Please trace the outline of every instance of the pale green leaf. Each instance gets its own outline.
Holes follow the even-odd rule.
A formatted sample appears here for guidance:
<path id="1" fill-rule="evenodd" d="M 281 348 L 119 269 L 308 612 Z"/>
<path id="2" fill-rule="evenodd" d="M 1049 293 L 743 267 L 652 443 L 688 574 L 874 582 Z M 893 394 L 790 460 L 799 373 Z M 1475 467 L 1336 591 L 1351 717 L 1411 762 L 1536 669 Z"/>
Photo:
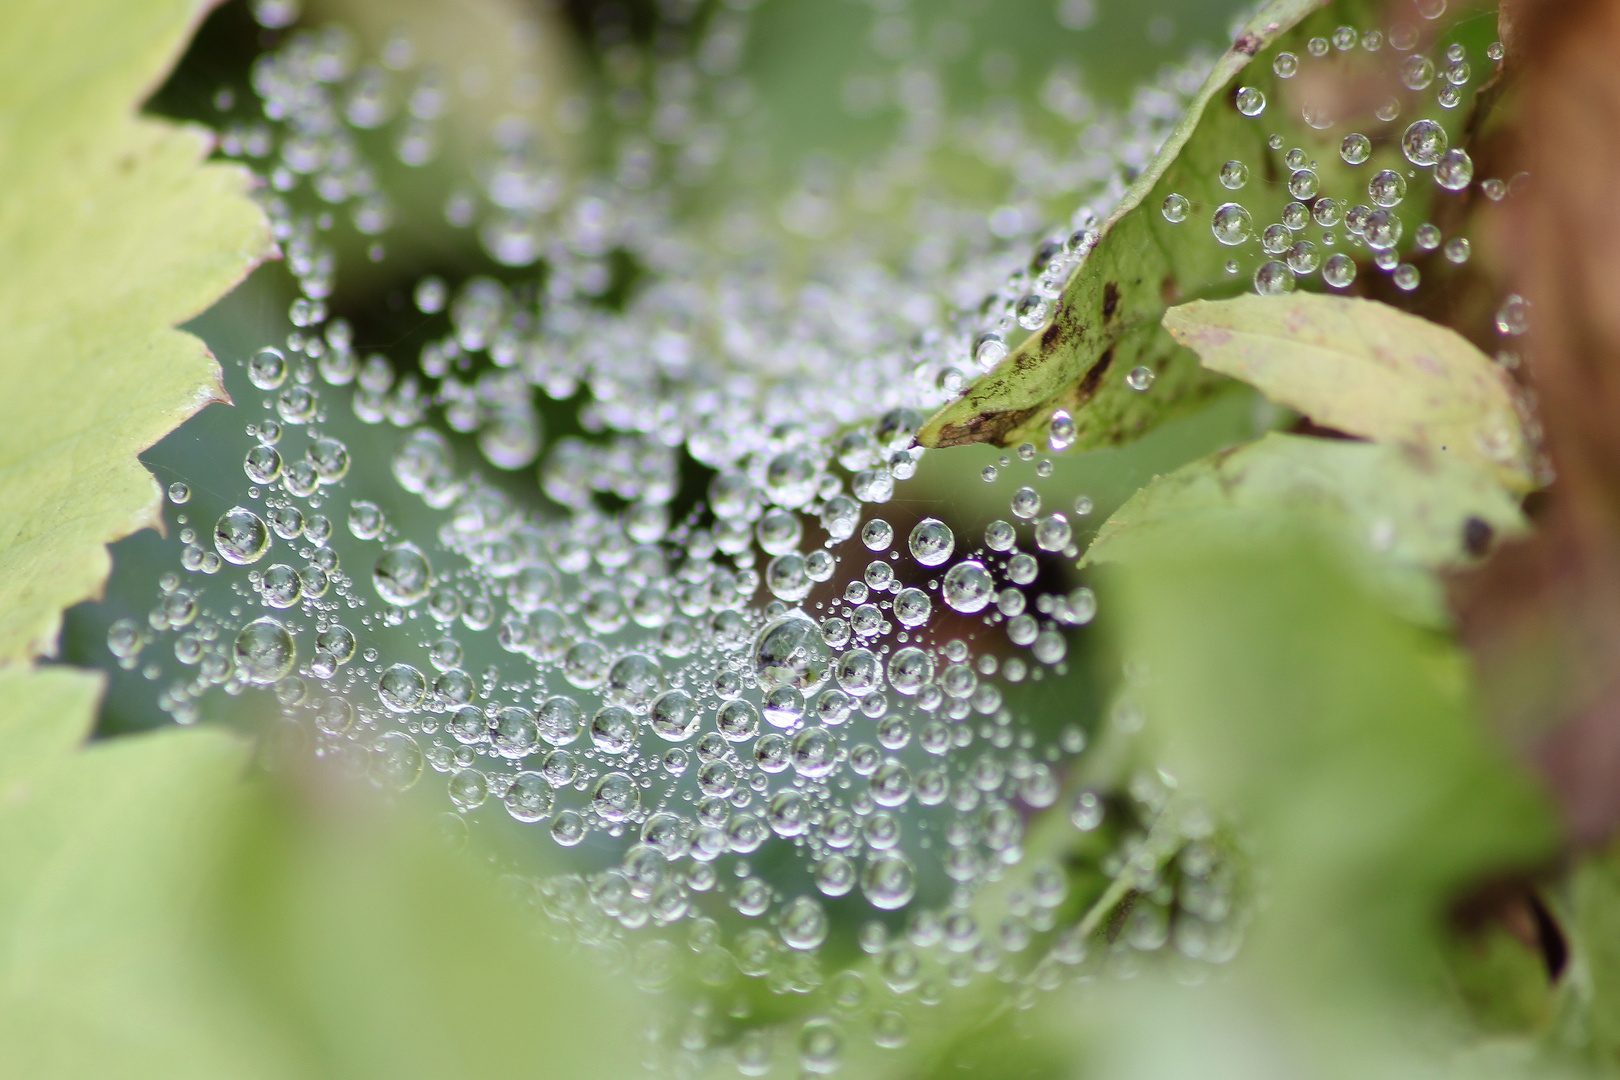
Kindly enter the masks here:
<path id="1" fill-rule="evenodd" d="M 1535 486 L 1534 453 L 1524 428 L 1510 378 L 1478 349 L 1453 330 L 1375 301 L 1305 294 L 1282 297 L 1246 296 L 1220 302 L 1197 301 L 1168 311 L 1163 322 L 1175 339 L 1197 352 L 1205 367 L 1253 384 L 1274 401 L 1305 414 L 1320 425 L 1439 458 L 1454 458 L 1489 472 L 1507 488 L 1523 492 Z"/>
<path id="2" fill-rule="evenodd" d="M 276 1076 L 271 1044 L 199 974 L 196 918 L 240 784 L 247 748 L 221 730 L 176 731 L 116 740 L 68 753 L 92 725 L 101 678 L 62 670 L 35 673 L 13 668 L 0 675 L 0 691 L 8 705 L 3 751 L 31 754 L 9 766 L 0 809 L 0 992 L 0 1073 L 43 1077 Z"/>
<path id="3" fill-rule="evenodd" d="M 1494 1062 L 1459 1075 L 1512 1071 L 1511 1056 L 1484 1052 L 1445 990 L 1446 910 L 1459 891 L 1494 875 L 1536 865 L 1557 847 L 1556 822 L 1545 800 L 1470 715 L 1460 652 L 1444 638 L 1389 616 L 1330 550 L 1212 526 L 1198 543 L 1113 569 L 1104 601 L 1121 631 L 1123 655 L 1140 675 L 1132 691 L 1147 711 L 1146 733 L 1168 770 L 1219 813 L 1242 822 L 1264 890 L 1242 952 L 1221 984 L 1190 991 L 1163 986 L 1102 1017 L 1121 1022 L 1112 1034 L 1113 1075 L 1194 1076 L 1259 1075 L 1334 1077 L 1442 1075 L 1455 1067 L 1454 1054 L 1483 1055 Z M 1170 1048 L 1149 1038 L 1161 1021 L 1187 1031 L 1190 1043 Z"/>
<path id="4" fill-rule="evenodd" d="M 167 71 L 208 5 L 198 0 L 25 0 L 7 7 L 6 33 L 0 36 L 0 250 L 5 256 L 0 301 L 0 523 L 0 662 L 52 650 L 63 607 L 98 594 L 109 567 L 105 544 L 137 528 L 157 524 L 158 487 L 134 457 L 205 404 L 224 399 L 217 364 L 199 340 L 169 328 L 205 309 L 272 249 L 267 222 L 247 194 L 249 174 L 235 166 L 202 163 L 211 142 L 206 132 L 136 117 L 139 101 Z"/>
<path id="5" fill-rule="evenodd" d="M 1563 904 L 1564 928 L 1572 954 L 1561 987 L 1559 1034 L 1564 1042 L 1590 1055 L 1612 1070 L 1620 1073 L 1620 848 L 1586 856 L 1570 875 Z"/>
<path id="6" fill-rule="evenodd" d="M 1287 100 L 1269 65 L 1276 51 L 1286 48 L 1303 54 L 1305 40 L 1341 24 L 1366 24 L 1379 5 L 1359 0 L 1279 0 L 1262 8 L 1219 61 L 1168 140 L 1100 227 L 1100 240 L 1066 285 L 1049 327 L 1025 340 L 962 397 L 939 410 L 919 433 L 924 446 L 948 446 L 987 441 L 1006 445 L 1040 438 L 1053 410 L 1068 410 L 1077 424 L 1076 451 L 1125 442 L 1211 393 L 1220 383 L 1164 333 L 1158 322 L 1167 305 L 1189 297 L 1231 294 L 1247 286 L 1246 278 L 1225 272 L 1231 251 L 1213 242 L 1208 225 L 1215 208 L 1233 197 L 1217 181 L 1221 163 L 1234 158 L 1257 164 L 1275 155 L 1265 140 L 1275 132 L 1321 161 L 1324 185 L 1335 180 L 1337 135 L 1312 130 L 1282 104 Z M 1290 197 L 1282 185 L 1256 185 L 1243 196 L 1256 221 L 1273 220 Z M 1275 104 L 1260 119 L 1241 116 L 1232 99 L 1239 82 L 1262 89 Z M 1182 194 L 1192 205 L 1187 221 L 1171 225 L 1160 210 L 1170 193 Z M 1129 388 L 1125 377 L 1137 366 L 1152 368 L 1158 378 L 1148 394 Z"/>
<path id="7" fill-rule="evenodd" d="M 1156 547 L 1195 546 L 1214 520 L 1272 540 L 1312 526 L 1341 548 L 1366 582 L 1403 614 L 1431 624 L 1446 621 L 1444 595 L 1434 571 L 1466 565 L 1481 556 L 1494 538 L 1522 535 L 1528 527 L 1515 499 L 1486 474 L 1461 461 L 1378 444 L 1272 433 L 1255 443 L 1213 455 L 1153 481 L 1116 512 L 1102 528 L 1085 556 L 1088 564 L 1124 561 Z"/>
<path id="8" fill-rule="evenodd" d="M 483 869 L 446 849 L 413 805 L 377 806 L 375 794 L 346 791 L 334 775 L 300 777 L 296 787 L 246 775 L 249 746 L 221 729 L 175 730 L 77 745 L 93 722 L 100 677 L 58 669 L 36 672 L 0 670 L 0 696 L 9 706 L 0 727 L 0 1019 L 0 1075 L 74 1078 L 385 1078 L 399 1080 L 523 1076 L 558 1078 L 629 1075 L 640 1003 L 539 935 L 541 914 L 518 909 Z"/>

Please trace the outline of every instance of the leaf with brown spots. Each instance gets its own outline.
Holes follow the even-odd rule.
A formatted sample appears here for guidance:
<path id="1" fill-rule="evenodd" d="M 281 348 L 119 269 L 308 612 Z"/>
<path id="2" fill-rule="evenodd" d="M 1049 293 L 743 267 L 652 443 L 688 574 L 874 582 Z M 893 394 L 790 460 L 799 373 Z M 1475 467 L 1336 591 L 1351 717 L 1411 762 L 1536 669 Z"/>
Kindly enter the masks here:
<path id="1" fill-rule="evenodd" d="M 1201 403 L 1224 382 L 1204 369 L 1158 325 L 1166 307 L 1192 299 L 1228 297 L 1243 291 L 1265 256 L 1253 242 L 1237 249 L 1219 246 L 1209 227 L 1216 207 L 1237 199 L 1251 212 L 1257 230 L 1278 219 L 1290 199 L 1281 154 L 1266 142 L 1274 133 L 1315 160 L 1324 190 L 1366 183 L 1338 158 L 1344 124 L 1317 131 L 1304 123 L 1301 110 L 1311 101 L 1305 79 L 1282 80 L 1272 72 L 1275 55 L 1286 50 L 1303 56 L 1309 38 L 1330 35 L 1337 26 L 1375 25 L 1384 6 L 1371 0 L 1288 0 L 1269 5 L 1249 23 L 1192 100 L 1182 121 L 1102 226 L 1095 248 L 1068 280 L 1049 326 L 1021 341 L 999 365 L 931 418 L 919 434 L 924 446 L 1043 441 L 1054 410 L 1070 412 L 1077 429 L 1074 451 L 1120 444 Z M 1325 63 L 1348 78 L 1376 70 L 1385 85 L 1400 87 L 1389 67 L 1399 59 L 1393 51 L 1354 51 L 1332 54 Z M 1434 199 L 1428 185 L 1417 185 L 1399 210 L 1407 230 L 1423 222 Z M 1230 158 L 1247 162 L 1255 179 L 1239 194 L 1219 184 L 1220 167 Z M 1259 88 L 1270 103 L 1260 117 L 1243 117 L 1233 101 L 1240 84 Z M 1405 167 L 1397 147 L 1381 136 L 1372 167 Z M 1161 209 L 1172 192 L 1189 200 L 1189 214 L 1180 224 L 1167 222 Z M 1155 373 L 1149 390 L 1133 390 L 1127 376 L 1140 367 Z M 1459 110 L 1443 119 L 1459 140 L 1469 110 Z M 1474 13 L 1476 4 L 1456 3 L 1448 21 Z M 1227 260 L 1236 258 L 1239 273 L 1228 272 Z"/>

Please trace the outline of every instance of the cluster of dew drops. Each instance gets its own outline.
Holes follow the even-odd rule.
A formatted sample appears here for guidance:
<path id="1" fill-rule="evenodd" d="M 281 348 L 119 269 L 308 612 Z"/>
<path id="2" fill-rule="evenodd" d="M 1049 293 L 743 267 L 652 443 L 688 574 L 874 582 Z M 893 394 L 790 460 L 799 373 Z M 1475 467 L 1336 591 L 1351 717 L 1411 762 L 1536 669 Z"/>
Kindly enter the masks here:
<path id="1" fill-rule="evenodd" d="M 689 4 L 670 3 L 661 16 L 688 39 L 600 103 L 563 103 L 614 127 L 619 152 L 603 174 L 573 179 L 517 121 L 497 123 L 488 157 L 444 197 L 444 217 L 511 270 L 544 264 L 529 285 L 422 277 L 409 300 L 446 330 L 411 358 L 368 349 L 328 306 L 339 266 L 327 235 L 342 212 L 381 263 L 399 215 L 361 134 L 387 133 L 387 151 L 408 168 L 433 162 L 458 88 L 397 37 L 368 60 L 340 28 L 292 31 L 253 65 L 253 115 L 224 125 L 222 150 L 252 164 L 298 294 L 287 337 L 239 362 L 257 396 L 237 494 L 169 487 L 179 553 L 146 620 L 114 623 L 107 644 L 119 663 L 162 683 L 158 703 L 181 724 L 199 721 L 215 695 L 267 690 L 314 751 L 397 791 L 440 777 L 459 828 L 495 806 L 551 841 L 562 871 L 524 885 L 549 918 L 656 992 L 691 967 L 701 988 L 650 1036 L 661 1072 L 722 1058 L 752 1076 L 786 1054 L 811 1073 L 834 1072 L 846 1038 L 902 1045 L 909 1013 L 976 979 L 1001 979 L 1017 1001 L 1105 965 L 1160 951 L 1188 963 L 1220 963 L 1238 947 L 1236 872 L 1205 815 L 1180 811 L 1174 778 L 1149 770 L 1086 788 L 1076 782 L 1093 743 L 1140 726 L 1127 689 L 1102 715 L 1043 728 L 1015 708 L 1027 684 L 1064 675 L 1097 601 L 1070 573 L 1089 500 L 1047 506 L 1052 463 L 1028 444 L 983 474 L 1033 473 L 988 525 L 949 524 L 902 497 L 923 456 L 914 439 L 926 413 L 1040 327 L 1095 241 L 1098 216 L 1160 145 L 1210 65 L 1203 59 L 1167 71 L 1120 114 L 1087 99 L 1073 75 L 1054 69 L 1039 106 L 1073 123 L 1073 143 L 1045 145 L 1004 115 L 953 114 L 917 57 L 893 46 L 896 4 L 874 5 L 874 50 L 898 124 L 889 171 L 842 182 L 811 174 L 765 216 L 730 221 L 726 248 L 672 210 L 671 191 L 709 178 L 747 126 L 737 58 L 749 35 L 750 4 L 728 3 L 697 32 Z M 1411 178 L 1391 169 L 1367 178 L 1367 202 L 1323 194 L 1308 157 L 1292 150 L 1284 219 L 1264 228 L 1256 289 L 1276 293 L 1318 270 L 1329 287 L 1350 285 L 1360 248 L 1403 289 L 1416 287 L 1396 213 Z M 1011 194 L 994 210 L 922 199 L 900 214 L 914 235 L 887 251 L 827 229 L 876 188 L 903 189 L 909 162 L 950 142 L 1004 169 Z M 1137 899 L 1107 949 L 1080 931 L 1072 871 L 1024 853 L 1027 829 L 1055 806 L 1082 832 L 1109 837 L 1092 866 Z M 1398 141 L 1407 162 L 1453 193 L 1473 184 L 1473 164 L 1434 121 L 1416 119 Z M 751 1024 L 745 980 L 816 1002 L 790 1046 Z M 1473 73 L 1455 46 L 1440 65 L 1414 53 L 1400 66 L 1406 86 L 1454 109 Z M 1343 28 L 1305 51 L 1411 49 L 1415 35 Z M 682 454 L 714 471 L 702 507 L 675 519 Z M 1253 242 L 1253 218 L 1235 201 L 1213 211 L 1214 239 L 1231 247 Z M 578 405 L 581 436 L 547 440 L 536 395 Z M 356 491 L 352 455 L 384 454 L 393 487 Z M 621 307 L 601 304 L 625 252 L 647 273 Z M 1465 262 L 1468 241 L 1423 225 L 1413 242 Z M 544 508 L 491 476 L 535 469 Z M 817 242 L 813 272 L 784 254 L 783 233 Z M 1524 332 L 1524 303 L 1511 297 L 1497 318 L 1504 336 Z M 1041 207 L 1067 198 L 1082 207 L 1050 234 Z M 1369 161 L 1372 140 L 1355 133 L 1342 140 L 1347 165 Z M 297 14 L 284 0 L 265 0 L 259 19 L 278 28 Z M 1073 419 L 1058 414 L 1048 435 L 1053 452 L 1075 439 Z M 1188 200 L 1172 194 L 1161 209 L 1170 223 L 1189 221 Z M 1233 107 L 1261 118 L 1264 97 L 1244 87 Z M 1282 79 L 1311 62 L 1283 52 L 1271 60 Z M 1241 191 L 1249 169 L 1232 160 L 1219 180 Z M 1007 126 L 1030 150 L 1005 167 Z M 1126 380 L 1149 393 L 1152 370 Z"/>
<path id="2" fill-rule="evenodd" d="M 1316 163 L 1301 147 L 1287 148 L 1281 135 L 1271 135 L 1266 142 L 1272 152 L 1281 152 L 1289 200 L 1276 221 L 1261 225 L 1237 197 L 1212 208 L 1208 221 L 1213 237 L 1222 247 L 1240 249 L 1257 242 L 1264 253 L 1251 278 L 1254 291 L 1262 295 L 1282 295 L 1317 277 L 1332 290 L 1346 290 L 1355 282 L 1359 263 L 1369 261 L 1403 292 L 1412 293 L 1421 284 L 1421 273 L 1409 258 L 1438 251 L 1453 265 L 1467 264 L 1473 251 L 1467 235 L 1446 236 L 1437 225 L 1425 222 L 1407 234 L 1400 209 L 1412 183 L 1428 183 L 1441 192 L 1455 196 L 1475 186 L 1475 165 L 1466 149 L 1451 146 L 1445 126 L 1436 118 L 1421 116 L 1396 129 L 1395 141 L 1406 167 L 1374 168 L 1375 139 L 1358 130 L 1343 135 L 1337 151 L 1344 164 L 1358 170 L 1365 165 L 1364 186 L 1348 191 L 1326 191 Z M 1310 63 L 1356 50 L 1407 54 L 1398 62 L 1398 77 L 1406 93 L 1432 95 L 1432 108 L 1456 111 L 1469 100 L 1468 87 L 1483 81 L 1462 44 L 1449 44 L 1438 60 L 1415 50 L 1421 35 L 1412 24 L 1397 24 L 1389 33 L 1346 26 L 1307 42 L 1305 58 L 1284 50 L 1272 57 L 1272 71 L 1281 81 L 1296 78 Z M 1496 317 L 1498 333 L 1510 338 L 1525 332 L 1526 303 L 1514 294 L 1504 299 Z M 1241 115 L 1261 121 L 1269 107 L 1264 93 L 1253 86 L 1239 86 L 1232 103 Z M 1251 182 L 1251 163 L 1232 158 L 1220 167 L 1217 178 L 1222 188 L 1239 193 Z M 1186 196 L 1173 192 L 1162 200 L 1161 214 L 1172 226 L 1190 222 L 1194 207 Z M 1403 121 L 1401 101 L 1390 95 L 1370 117 L 1380 129 Z M 1325 130 L 1339 122 L 1325 111 L 1306 102 L 1300 118 L 1312 129 Z M 1511 182 L 1489 177 L 1476 184 L 1484 198 L 1498 203 L 1510 194 Z M 1446 12 L 1445 0 L 1425 0 L 1415 6 L 1423 18 L 1436 19 Z M 1494 66 L 1504 59 L 1500 42 L 1488 45 L 1484 59 Z M 1241 263 L 1234 258 L 1225 264 L 1228 274 L 1241 273 Z M 1516 367 L 1516 353 L 1505 349 L 1500 358 Z"/>

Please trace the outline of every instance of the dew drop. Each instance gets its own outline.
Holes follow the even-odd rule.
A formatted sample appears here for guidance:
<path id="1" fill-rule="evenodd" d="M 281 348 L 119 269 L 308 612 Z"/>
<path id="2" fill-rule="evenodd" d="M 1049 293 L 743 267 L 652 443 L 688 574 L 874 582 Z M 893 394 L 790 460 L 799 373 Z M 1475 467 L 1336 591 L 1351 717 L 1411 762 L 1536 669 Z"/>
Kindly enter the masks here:
<path id="1" fill-rule="evenodd" d="M 1237 203 L 1227 203 L 1216 209 L 1212 221 L 1212 231 L 1217 241 L 1226 246 L 1239 246 L 1253 238 L 1253 218 L 1247 209 Z"/>
<path id="2" fill-rule="evenodd" d="M 947 525 L 935 518 L 925 518 L 914 527 L 909 537 L 909 549 L 915 561 L 924 566 L 936 566 L 948 561 L 954 549 L 954 536 Z"/>
<path id="3" fill-rule="evenodd" d="M 1435 181 L 1441 187 L 1450 191 L 1461 191 L 1466 189 L 1472 181 L 1474 174 L 1474 165 L 1467 152 L 1459 148 L 1454 148 L 1447 151 L 1438 162 L 1435 169 Z"/>
<path id="4" fill-rule="evenodd" d="M 226 512 L 217 522 L 214 531 L 214 545 L 221 558 L 234 565 L 249 565 L 261 559 L 270 547 L 270 533 L 264 521 L 251 510 L 238 506 Z"/>
<path id="5" fill-rule="evenodd" d="M 984 609 L 990 602 L 994 589 L 993 579 L 982 563 L 975 560 L 967 560 L 953 566 L 946 574 L 942 584 L 942 596 L 948 606 L 962 614 L 974 614 Z"/>
<path id="6" fill-rule="evenodd" d="M 1341 157 L 1348 165 L 1359 165 L 1365 163 L 1371 156 L 1372 145 L 1368 137 L 1359 133 L 1352 133 L 1345 136 L 1341 143 L 1340 152 Z"/>
<path id="7" fill-rule="evenodd" d="M 1421 119 L 1410 124 L 1403 135 L 1401 145 L 1406 159 L 1413 164 L 1422 167 L 1432 166 L 1439 162 L 1448 149 L 1449 142 L 1445 129 L 1433 120 Z"/>
<path id="8" fill-rule="evenodd" d="M 248 623 L 237 633 L 234 645 L 234 656 L 237 669 L 247 681 L 260 685 L 270 685 L 291 673 L 296 664 L 297 650 L 293 637 L 282 623 L 273 618 L 265 616 Z"/>
<path id="9" fill-rule="evenodd" d="M 1346 288 L 1353 283 L 1356 275 L 1356 265 L 1353 259 L 1339 252 L 1329 257 L 1324 264 L 1322 269 L 1323 279 L 1327 284 L 1335 288 Z"/>
<path id="10" fill-rule="evenodd" d="M 403 544 L 388 549 L 378 561 L 373 571 L 373 584 L 379 596 L 387 603 L 402 606 L 412 606 L 427 596 L 432 587 L 433 579 L 431 567 L 425 555 L 412 544 Z"/>
<path id="11" fill-rule="evenodd" d="M 909 860 L 897 851 L 890 850 L 879 853 L 869 859 L 861 875 L 861 888 L 871 905 L 884 910 L 894 910 L 905 906 L 915 893 L 915 871 Z"/>
<path id="12" fill-rule="evenodd" d="M 279 388 L 286 380 L 288 369 L 284 354 L 273 347 L 259 349 L 249 360 L 247 366 L 249 379 L 256 388 L 267 391 Z"/>

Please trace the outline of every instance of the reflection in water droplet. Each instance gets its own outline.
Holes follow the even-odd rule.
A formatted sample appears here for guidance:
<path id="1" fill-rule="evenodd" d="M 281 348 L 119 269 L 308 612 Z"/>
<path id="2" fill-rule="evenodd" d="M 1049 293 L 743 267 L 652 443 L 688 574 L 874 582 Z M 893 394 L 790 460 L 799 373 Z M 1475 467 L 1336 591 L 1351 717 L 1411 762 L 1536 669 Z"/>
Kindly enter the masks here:
<path id="1" fill-rule="evenodd" d="M 237 634 L 234 645 L 234 656 L 237 669 L 247 681 L 261 685 L 269 685 L 289 674 L 296 664 L 297 652 L 294 639 L 283 624 L 267 615 L 248 623 Z"/>

